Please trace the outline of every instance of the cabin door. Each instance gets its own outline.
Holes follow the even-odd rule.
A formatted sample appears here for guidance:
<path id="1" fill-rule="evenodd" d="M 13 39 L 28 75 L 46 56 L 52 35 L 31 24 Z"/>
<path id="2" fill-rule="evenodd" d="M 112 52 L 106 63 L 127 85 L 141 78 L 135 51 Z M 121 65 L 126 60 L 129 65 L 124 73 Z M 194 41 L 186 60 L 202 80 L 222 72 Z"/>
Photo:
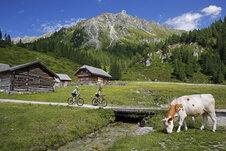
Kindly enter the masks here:
<path id="1" fill-rule="evenodd" d="M 98 77 L 98 82 L 101 82 L 101 77 Z"/>

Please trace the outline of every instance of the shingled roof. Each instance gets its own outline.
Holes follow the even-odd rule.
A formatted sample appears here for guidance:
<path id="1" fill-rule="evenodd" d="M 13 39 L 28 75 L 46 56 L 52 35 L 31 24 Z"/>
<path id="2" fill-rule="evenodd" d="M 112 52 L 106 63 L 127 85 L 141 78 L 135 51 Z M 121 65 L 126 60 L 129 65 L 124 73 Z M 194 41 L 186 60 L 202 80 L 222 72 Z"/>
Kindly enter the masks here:
<path id="1" fill-rule="evenodd" d="M 95 75 L 97 75 L 111 78 L 112 76 L 103 70 L 101 69 L 86 65 L 84 65 L 78 69 L 74 75 L 75 75 L 80 71 L 78 70 L 85 69 L 86 69 L 91 73 Z"/>
<path id="2" fill-rule="evenodd" d="M 0 63 L 0 72 L 6 70 L 7 70 L 11 67 L 7 64 L 4 64 Z"/>
<path id="3" fill-rule="evenodd" d="M 4 70 L 0 70 L 0 74 L 2 72 L 9 71 L 13 71 L 24 68 L 30 66 L 35 65 L 35 64 L 39 65 L 43 68 L 51 75 L 55 77 L 59 77 L 57 75 L 50 70 L 44 65 L 40 62 L 38 61 L 34 61 L 36 62 L 32 62 L 28 63 L 15 66 L 11 67 L 11 69 L 8 65 L 9 68 L 6 68 L 6 65 Z"/>
<path id="4" fill-rule="evenodd" d="M 60 80 L 67 81 L 71 81 L 72 79 L 66 74 L 56 74 L 59 78 Z"/>

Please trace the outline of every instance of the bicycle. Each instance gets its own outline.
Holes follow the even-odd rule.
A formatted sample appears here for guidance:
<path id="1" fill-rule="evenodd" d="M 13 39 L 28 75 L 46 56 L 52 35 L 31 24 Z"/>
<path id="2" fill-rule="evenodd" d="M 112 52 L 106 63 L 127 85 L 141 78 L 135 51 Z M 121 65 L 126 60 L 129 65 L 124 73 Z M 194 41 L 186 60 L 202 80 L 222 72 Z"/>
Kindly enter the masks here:
<path id="1" fill-rule="evenodd" d="M 93 98 L 92 100 L 92 104 L 93 106 L 97 106 L 98 104 L 102 104 L 103 107 L 106 107 L 107 106 L 107 102 L 104 98 L 105 95 L 101 95 L 103 96 L 100 96 L 100 102 L 97 98 Z"/>
<path id="2" fill-rule="evenodd" d="M 72 98 L 74 97 L 69 97 L 67 100 L 68 104 L 71 105 L 75 104 L 76 101 L 78 106 L 82 106 L 84 103 L 84 99 L 81 98 L 79 94 L 78 97 L 74 99 Z"/>

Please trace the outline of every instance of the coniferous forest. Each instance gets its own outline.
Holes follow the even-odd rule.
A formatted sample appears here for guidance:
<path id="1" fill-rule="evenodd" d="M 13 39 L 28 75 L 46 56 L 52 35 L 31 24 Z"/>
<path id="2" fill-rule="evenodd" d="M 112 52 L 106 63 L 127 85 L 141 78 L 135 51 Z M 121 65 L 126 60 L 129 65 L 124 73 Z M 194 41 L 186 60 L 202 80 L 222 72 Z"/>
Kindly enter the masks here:
<path id="1" fill-rule="evenodd" d="M 163 50 L 163 54 L 168 52 L 167 46 L 180 43 L 185 45 L 180 47 L 180 48 L 173 49 L 171 59 L 167 60 L 172 62 L 174 69 L 173 75 L 174 73 L 177 78 L 183 81 L 188 77 L 192 77 L 193 73 L 199 71 L 207 75 L 211 75 L 213 83 L 222 83 L 226 77 L 226 18 L 225 16 L 224 21 L 220 20 L 214 23 L 209 27 L 204 29 L 191 31 L 187 33 L 188 32 L 182 33 L 182 36 L 172 35 L 163 43 L 158 44 L 158 47 Z M 194 56 L 193 50 L 186 46 L 190 44 L 192 43 L 196 43 L 205 49 L 202 51 L 198 58 Z"/>

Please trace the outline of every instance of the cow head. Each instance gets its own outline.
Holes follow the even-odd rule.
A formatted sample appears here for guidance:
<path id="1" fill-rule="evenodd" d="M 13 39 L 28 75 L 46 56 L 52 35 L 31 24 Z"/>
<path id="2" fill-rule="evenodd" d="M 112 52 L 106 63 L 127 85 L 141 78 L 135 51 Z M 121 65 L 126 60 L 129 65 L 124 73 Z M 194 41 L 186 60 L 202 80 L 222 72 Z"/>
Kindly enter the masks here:
<path id="1" fill-rule="evenodd" d="M 164 125 L 166 128 L 166 130 L 168 134 L 171 133 L 172 133 L 173 129 L 173 118 L 170 116 L 169 118 L 165 117 L 163 117 L 163 121 L 162 119 Z"/>

